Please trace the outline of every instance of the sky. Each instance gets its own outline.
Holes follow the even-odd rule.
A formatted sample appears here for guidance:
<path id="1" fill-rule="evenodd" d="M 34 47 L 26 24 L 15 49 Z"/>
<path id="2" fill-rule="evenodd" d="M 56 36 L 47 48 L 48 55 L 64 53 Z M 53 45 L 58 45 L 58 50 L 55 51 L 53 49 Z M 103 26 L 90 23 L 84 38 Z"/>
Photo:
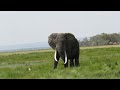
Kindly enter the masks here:
<path id="1" fill-rule="evenodd" d="M 94 35 L 102 33 L 119 33 L 120 31 L 120 11 L 0 11 L 0 46 L 3 45 L 10 45 L 26 43 L 43 42 L 47 42 L 48 40 L 48 36 L 52 33 L 57 33 L 64 32 L 62 33 L 68 32 L 72 33 L 78 38 L 94 36 Z"/>

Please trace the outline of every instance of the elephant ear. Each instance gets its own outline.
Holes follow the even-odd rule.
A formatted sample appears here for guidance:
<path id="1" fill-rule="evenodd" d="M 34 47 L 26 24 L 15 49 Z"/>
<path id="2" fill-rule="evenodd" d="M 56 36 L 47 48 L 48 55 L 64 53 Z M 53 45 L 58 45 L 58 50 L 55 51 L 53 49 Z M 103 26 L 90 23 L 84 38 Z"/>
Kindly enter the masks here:
<path id="1" fill-rule="evenodd" d="M 48 38 L 48 42 L 51 47 L 51 48 L 55 50 L 56 46 L 56 41 L 57 33 L 52 33 Z"/>

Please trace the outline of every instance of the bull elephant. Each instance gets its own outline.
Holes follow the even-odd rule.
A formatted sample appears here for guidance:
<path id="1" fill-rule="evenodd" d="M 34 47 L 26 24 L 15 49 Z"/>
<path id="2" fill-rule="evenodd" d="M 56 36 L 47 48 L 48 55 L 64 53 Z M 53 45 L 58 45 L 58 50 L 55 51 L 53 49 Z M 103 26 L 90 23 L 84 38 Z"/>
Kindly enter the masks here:
<path id="1" fill-rule="evenodd" d="M 79 49 L 79 43 L 78 41 L 73 34 L 69 33 L 53 33 L 49 36 L 48 37 L 48 42 L 52 49 L 55 50 L 54 59 L 54 67 L 53 67 L 54 69 L 58 67 L 57 66 L 60 56 L 61 58 L 64 62 L 64 66 L 65 68 L 68 67 L 68 60 L 70 60 L 70 67 L 79 66 L 79 52 L 80 54 Z"/>

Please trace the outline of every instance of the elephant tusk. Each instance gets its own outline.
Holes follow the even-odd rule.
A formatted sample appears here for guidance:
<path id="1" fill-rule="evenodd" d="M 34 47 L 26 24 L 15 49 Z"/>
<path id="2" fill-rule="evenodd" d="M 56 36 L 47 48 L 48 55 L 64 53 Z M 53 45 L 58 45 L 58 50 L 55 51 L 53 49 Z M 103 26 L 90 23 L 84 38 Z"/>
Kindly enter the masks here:
<path id="1" fill-rule="evenodd" d="M 67 55 L 65 50 L 65 63 L 64 64 L 68 63 L 67 62 Z"/>
<path id="2" fill-rule="evenodd" d="M 55 61 L 59 62 L 58 61 L 56 57 L 56 49 L 55 51 L 54 57 Z"/>

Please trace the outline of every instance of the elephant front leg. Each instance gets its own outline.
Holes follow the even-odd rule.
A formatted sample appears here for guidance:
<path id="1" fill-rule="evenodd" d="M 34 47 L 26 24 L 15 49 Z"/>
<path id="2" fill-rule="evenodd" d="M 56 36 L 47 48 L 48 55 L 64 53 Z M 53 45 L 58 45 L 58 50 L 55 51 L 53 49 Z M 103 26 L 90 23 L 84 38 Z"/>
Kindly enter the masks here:
<path id="1" fill-rule="evenodd" d="M 64 62 L 64 66 L 65 68 L 68 67 L 68 63 L 67 54 L 66 56 L 65 52 L 64 52 L 60 53 L 60 55 L 61 57 Z"/>
<path id="2" fill-rule="evenodd" d="M 70 67 L 74 67 L 74 63 L 73 59 L 70 59 Z"/>
<path id="3" fill-rule="evenodd" d="M 53 66 L 54 69 L 57 68 L 58 62 L 54 60 L 54 68 Z"/>
<path id="4" fill-rule="evenodd" d="M 65 68 L 68 67 L 68 60 L 67 56 L 66 51 L 64 51 L 65 55 L 65 58 L 63 59 L 64 61 L 64 66 Z"/>
<path id="5" fill-rule="evenodd" d="M 60 52 L 59 52 L 61 57 L 64 62 L 64 66 L 65 68 L 68 67 L 68 60 L 66 51 L 62 51 Z"/>
<path id="6" fill-rule="evenodd" d="M 79 62 L 79 58 L 76 58 L 75 61 L 75 66 L 79 66 L 80 65 Z"/>
<path id="7" fill-rule="evenodd" d="M 66 68 L 68 67 L 68 59 L 66 64 L 64 64 L 65 69 Z"/>

